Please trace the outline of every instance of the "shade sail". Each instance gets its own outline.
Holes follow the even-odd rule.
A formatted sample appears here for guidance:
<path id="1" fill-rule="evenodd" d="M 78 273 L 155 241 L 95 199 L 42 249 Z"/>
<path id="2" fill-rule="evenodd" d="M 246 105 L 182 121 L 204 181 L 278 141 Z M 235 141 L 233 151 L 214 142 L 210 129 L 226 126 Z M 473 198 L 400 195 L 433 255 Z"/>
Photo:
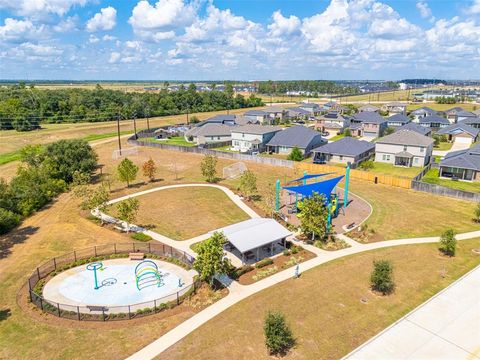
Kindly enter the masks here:
<path id="1" fill-rule="evenodd" d="M 344 176 L 341 176 L 324 181 L 305 185 L 294 186 L 284 187 L 283 189 L 300 194 L 306 197 L 310 197 L 315 193 L 322 194 L 328 199 L 332 191 L 338 183 L 342 180 Z"/>
<path id="2" fill-rule="evenodd" d="M 308 174 L 303 176 L 303 177 L 296 179 L 290 181 L 290 183 L 300 181 L 307 180 L 313 178 L 315 178 L 323 176 L 329 175 L 332 173 L 326 173 L 322 174 Z"/>

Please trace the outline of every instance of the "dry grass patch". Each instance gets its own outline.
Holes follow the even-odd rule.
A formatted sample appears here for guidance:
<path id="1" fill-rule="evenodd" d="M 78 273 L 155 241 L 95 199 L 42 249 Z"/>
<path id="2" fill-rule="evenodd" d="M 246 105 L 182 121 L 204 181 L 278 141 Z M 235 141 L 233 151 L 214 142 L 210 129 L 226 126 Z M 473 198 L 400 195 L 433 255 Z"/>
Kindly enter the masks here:
<path id="1" fill-rule="evenodd" d="M 269 359 L 264 343 L 263 328 L 263 319 L 268 310 L 282 311 L 285 315 L 299 344 L 285 358 L 290 359 L 337 359 L 343 356 L 426 300 L 456 279 L 480 263 L 480 256 L 473 253 L 471 249 L 480 245 L 480 239 L 459 242 L 457 256 L 453 258 L 440 257 L 436 244 L 413 245 L 379 250 L 352 256 L 325 264 L 303 273 L 299 279 L 290 279 L 258 293 L 235 305 L 214 318 L 160 355 L 158 359 L 223 359 L 227 353 L 230 359 Z M 378 296 L 369 290 L 372 262 L 377 259 L 389 259 L 393 262 L 396 290 L 391 296 Z M 218 329 L 229 336 L 219 336 Z"/>

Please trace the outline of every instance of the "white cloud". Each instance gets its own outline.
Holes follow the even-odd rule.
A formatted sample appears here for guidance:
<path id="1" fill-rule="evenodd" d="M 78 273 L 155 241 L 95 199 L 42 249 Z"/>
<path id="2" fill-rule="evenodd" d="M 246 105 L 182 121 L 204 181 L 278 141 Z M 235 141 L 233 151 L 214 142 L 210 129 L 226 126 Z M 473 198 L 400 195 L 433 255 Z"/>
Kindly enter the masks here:
<path id="1" fill-rule="evenodd" d="M 275 11 L 272 16 L 273 22 L 267 26 L 270 31 L 270 36 L 277 37 L 286 35 L 290 35 L 298 33 L 300 29 L 301 23 L 300 19 L 297 17 L 292 15 L 287 18 L 282 15 L 281 11 Z"/>
<path id="2" fill-rule="evenodd" d="M 427 18 L 431 17 L 432 13 L 427 2 L 423 1 L 419 1 L 416 3 L 416 7 L 419 11 L 422 18 Z"/>
<path id="3" fill-rule="evenodd" d="M 474 0 L 472 5 L 468 10 L 469 13 L 478 14 L 480 14 L 480 0 Z"/>
<path id="4" fill-rule="evenodd" d="M 68 32 L 77 29 L 78 17 L 76 14 L 75 16 L 71 16 L 66 18 L 66 19 L 60 21 L 57 25 L 53 26 L 53 30 L 60 33 Z"/>
<path id="5" fill-rule="evenodd" d="M 117 63 L 120 59 L 121 55 L 119 52 L 112 52 L 110 55 L 109 61 L 107 61 L 111 64 Z"/>
<path id="6" fill-rule="evenodd" d="M 0 39 L 6 42 L 19 42 L 27 40 L 37 39 L 43 36 L 45 32 L 45 26 L 42 25 L 37 27 L 29 20 L 18 20 L 10 18 L 6 18 L 3 26 L 0 26 Z"/>
<path id="7" fill-rule="evenodd" d="M 92 18 L 87 21 L 86 26 L 87 31 L 94 32 L 104 30 L 110 30 L 114 28 L 116 24 L 116 15 L 117 13 L 115 8 L 109 6 L 109 7 L 101 9 L 100 13 L 96 13 Z"/>
<path id="8" fill-rule="evenodd" d="M 7 9 L 18 15 L 24 16 L 37 17 L 48 14 L 55 14 L 62 16 L 68 12 L 74 6 L 85 6 L 89 0 L 0 0 L 0 9 L 2 8 Z"/>
<path id="9" fill-rule="evenodd" d="M 90 35 L 88 41 L 89 43 L 94 44 L 99 42 L 100 40 L 99 38 L 93 35 Z"/>
<path id="10" fill-rule="evenodd" d="M 102 38 L 103 41 L 115 41 L 117 38 L 115 36 L 107 35 L 109 34 L 105 35 Z"/>

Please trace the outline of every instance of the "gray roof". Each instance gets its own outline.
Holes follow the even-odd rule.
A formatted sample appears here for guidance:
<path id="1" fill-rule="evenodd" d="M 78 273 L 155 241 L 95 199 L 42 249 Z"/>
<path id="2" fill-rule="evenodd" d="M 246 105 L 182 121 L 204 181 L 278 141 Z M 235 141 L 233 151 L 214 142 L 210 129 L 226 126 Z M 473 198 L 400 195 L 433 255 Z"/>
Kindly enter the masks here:
<path id="1" fill-rule="evenodd" d="M 349 119 L 349 117 L 341 114 L 337 111 L 331 111 L 326 114 L 320 117 L 320 119 L 329 120 L 337 120 L 344 121 Z"/>
<path id="2" fill-rule="evenodd" d="M 447 119 L 437 115 L 431 115 L 419 119 L 419 123 L 422 124 L 427 124 L 438 123 L 440 124 L 449 125 L 450 123 Z"/>
<path id="3" fill-rule="evenodd" d="M 362 112 L 376 112 L 380 109 L 378 107 L 371 105 L 363 105 L 365 106 L 361 106 L 358 110 Z"/>
<path id="4" fill-rule="evenodd" d="M 187 136 L 222 136 L 231 135 L 231 131 L 233 130 L 234 126 L 225 125 L 223 124 L 210 123 L 200 127 L 194 127 L 188 130 L 185 134 Z"/>
<path id="5" fill-rule="evenodd" d="M 415 146 L 427 146 L 431 145 L 434 141 L 432 138 L 422 135 L 415 131 L 409 130 L 400 130 L 381 138 L 375 143 L 384 144 L 404 145 Z"/>
<path id="6" fill-rule="evenodd" d="M 299 107 L 311 108 L 313 109 L 315 108 L 319 108 L 319 104 L 313 103 L 301 103 L 300 102 Z"/>
<path id="7" fill-rule="evenodd" d="M 238 125 L 257 124 L 261 123 L 260 122 L 259 120 L 255 119 L 248 118 L 244 116 L 240 115 L 237 115 L 235 118 L 235 124 Z"/>
<path id="8" fill-rule="evenodd" d="M 382 117 L 382 116 L 375 112 L 369 111 L 364 111 L 354 115 L 354 119 L 361 122 L 366 123 L 381 124 L 387 121 L 388 120 Z"/>
<path id="9" fill-rule="evenodd" d="M 303 115 L 310 115 L 310 112 L 299 107 L 292 107 L 294 108 L 289 108 L 288 107 L 287 112 L 292 112 L 297 113 Z"/>
<path id="10" fill-rule="evenodd" d="M 362 140 L 358 140 L 351 137 L 345 137 L 341 139 L 316 148 L 312 150 L 312 152 L 334 154 L 334 155 L 351 156 L 355 157 L 372 150 L 375 148 L 375 144 L 367 141 Z"/>
<path id="11" fill-rule="evenodd" d="M 456 107 L 443 111 L 447 114 L 453 114 L 458 116 L 459 117 L 476 117 L 477 115 L 473 112 L 467 111 L 460 107 Z"/>
<path id="12" fill-rule="evenodd" d="M 396 129 L 398 130 L 395 131 L 404 130 L 409 130 L 414 131 L 421 134 L 425 136 L 430 133 L 431 133 L 431 129 L 426 127 L 420 126 L 419 124 L 411 122 L 408 123 Z"/>
<path id="13" fill-rule="evenodd" d="M 416 109 L 411 112 L 411 113 L 415 115 L 428 114 L 435 114 L 438 112 L 428 107 L 422 107 L 417 109 Z"/>
<path id="14" fill-rule="evenodd" d="M 405 103 L 397 102 L 393 101 L 395 102 L 391 102 L 384 104 L 384 106 L 393 107 L 405 107 L 408 105 Z"/>
<path id="15" fill-rule="evenodd" d="M 406 124 L 410 122 L 411 121 L 410 118 L 402 114 L 396 114 L 392 116 L 391 116 L 386 119 L 389 123 L 392 122 Z"/>
<path id="16" fill-rule="evenodd" d="M 216 230 L 222 232 L 230 243 L 242 253 L 264 246 L 287 237 L 292 233 L 276 221 L 269 218 L 253 218 Z"/>
<path id="17" fill-rule="evenodd" d="M 473 170 L 480 171 L 480 145 L 477 145 L 470 149 L 451 152 L 446 155 L 444 159 L 440 162 L 440 166 L 449 167 L 453 167 Z"/>
<path id="18" fill-rule="evenodd" d="M 265 116 L 268 114 L 265 111 L 261 110 L 250 110 L 246 112 L 243 114 L 246 116 Z"/>
<path id="19" fill-rule="evenodd" d="M 307 148 L 312 142 L 317 141 L 321 141 L 321 134 L 316 131 L 303 126 L 298 125 L 296 126 L 290 127 L 276 133 L 271 140 L 266 144 L 269 146 L 277 146 L 294 147 L 296 146 L 302 149 Z"/>
<path id="20" fill-rule="evenodd" d="M 459 122 L 459 123 L 448 126 L 439 130 L 437 134 L 446 134 L 455 135 L 462 132 L 468 133 L 474 137 L 477 137 L 480 131 L 480 129 L 475 128 L 463 122 Z"/>
<path id="21" fill-rule="evenodd" d="M 263 125 L 251 124 L 247 124 L 249 125 L 245 125 L 237 126 L 232 128 L 231 131 L 237 133 L 244 133 L 260 135 L 275 132 L 283 130 L 280 127 Z"/>
<path id="22" fill-rule="evenodd" d="M 475 124 L 480 125 L 480 117 L 476 117 L 478 118 L 470 118 L 464 119 L 458 122 L 460 123 L 464 123 L 468 125 Z"/>
<path id="23" fill-rule="evenodd" d="M 480 116 L 480 109 L 472 111 L 472 113 L 478 116 Z"/>
<path id="24" fill-rule="evenodd" d="M 285 111 L 285 109 L 277 107 L 268 107 L 263 110 L 263 111 L 267 113 L 281 113 Z"/>

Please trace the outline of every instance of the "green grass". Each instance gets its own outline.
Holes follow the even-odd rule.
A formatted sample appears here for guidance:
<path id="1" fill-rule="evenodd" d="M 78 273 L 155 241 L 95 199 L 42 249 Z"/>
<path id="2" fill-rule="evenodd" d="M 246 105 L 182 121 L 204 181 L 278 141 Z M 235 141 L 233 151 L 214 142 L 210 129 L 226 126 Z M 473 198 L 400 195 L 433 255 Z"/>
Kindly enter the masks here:
<path id="1" fill-rule="evenodd" d="M 140 140 L 145 141 L 146 141 L 163 144 L 180 146 L 189 147 L 193 147 L 198 146 L 194 143 L 186 141 L 184 137 L 172 137 L 166 140 L 158 140 L 154 138 L 144 138 Z"/>
<path id="2" fill-rule="evenodd" d="M 329 139 L 329 141 L 337 141 L 345 137 L 346 136 L 342 133 L 343 134 L 339 134 Z"/>
<path id="3" fill-rule="evenodd" d="M 91 134 L 84 137 L 83 136 L 83 140 L 87 141 L 87 142 L 99 140 L 113 137 L 117 136 L 117 132 L 110 132 L 112 133 L 96 134 Z M 121 131 L 120 134 L 121 135 L 132 133 L 131 131 Z"/>
<path id="4" fill-rule="evenodd" d="M 0 154 L 0 165 L 3 165 L 8 163 L 11 162 L 20 160 L 20 150 L 11 152 L 8 153 Z"/>
<path id="5" fill-rule="evenodd" d="M 374 162 L 374 168 L 368 171 L 384 175 L 389 175 L 398 177 L 413 178 L 421 172 L 422 168 L 418 167 L 409 167 L 411 168 L 395 166 L 391 164 L 376 162 Z"/>
<path id="6" fill-rule="evenodd" d="M 452 148 L 453 144 L 452 142 L 440 142 L 438 146 L 434 148 L 436 149 L 434 150 L 446 151 L 450 150 Z"/>
<path id="7" fill-rule="evenodd" d="M 443 179 L 439 178 L 439 169 L 430 169 L 427 173 L 422 179 L 422 181 L 427 183 L 432 184 L 438 185 L 454 189 L 472 192 L 480 193 L 480 183 L 476 182 L 454 181 L 449 179 Z"/>

